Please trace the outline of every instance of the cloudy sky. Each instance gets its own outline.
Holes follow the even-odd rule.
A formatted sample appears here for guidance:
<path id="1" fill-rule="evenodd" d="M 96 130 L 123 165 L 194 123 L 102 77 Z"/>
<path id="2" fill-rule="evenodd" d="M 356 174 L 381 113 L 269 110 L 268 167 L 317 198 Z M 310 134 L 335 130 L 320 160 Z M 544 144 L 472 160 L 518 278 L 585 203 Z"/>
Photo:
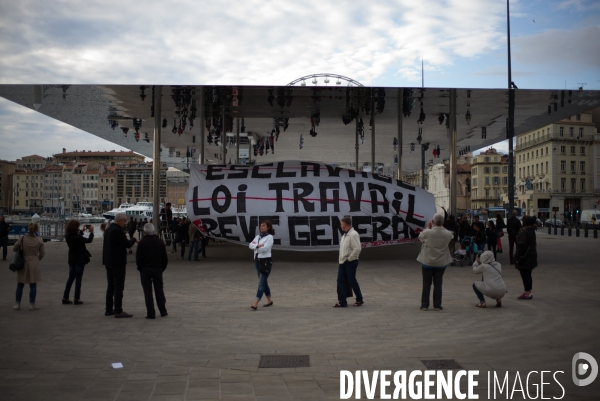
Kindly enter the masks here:
<path id="1" fill-rule="evenodd" d="M 419 86 L 421 82 L 421 58 L 425 65 L 425 87 L 506 88 L 506 3 L 500 0 L 375 0 L 370 2 L 317 0 L 243 0 L 229 3 L 202 0 L 138 1 L 20 0 L 0 2 L 0 83 L 89 84 L 233 84 L 284 85 L 296 78 L 318 72 L 331 72 L 351 77 L 366 85 L 389 86 Z M 575 88 L 585 83 L 585 89 L 600 89 L 600 0 L 511 0 L 512 67 L 514 80 L 520 88 Z M 115 145 L 0 98 L 0 159 L 12 160 L 33 153 L 45 156 L 76 147 L 77 142 L 85 140 L 87 149 L 120 149 Z M 35 141 L 19 140 L 35 137 Z"/>

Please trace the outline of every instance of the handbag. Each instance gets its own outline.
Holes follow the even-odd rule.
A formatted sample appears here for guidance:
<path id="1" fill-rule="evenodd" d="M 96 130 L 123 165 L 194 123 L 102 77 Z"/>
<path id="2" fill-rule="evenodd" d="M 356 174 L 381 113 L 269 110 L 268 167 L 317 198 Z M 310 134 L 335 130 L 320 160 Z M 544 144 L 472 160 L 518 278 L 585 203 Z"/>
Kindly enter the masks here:
<path id="1" fill-rule="evenodd" d="M 18 250 L 13 257 L 9 266 L 9 269 L 14 272 L 21 270 L 24 267 L 25 261 L 22 248 L 23 244 L 23 238 L 25 237 L 21 237 L 20 242 L 21 240 L 21 243 Z"/>
<path id="2" fill-rule="evenodd" d="M 504 236 L 504 232 L 500 230 L 498 233 L 498 237 L 503 237 Z"/>
<path id="3" fill-rule="evenodd" d="M 88 250 L 84 248 L 83 259 L 84 257 L 84 264 L 86 264 L 90 263 L 91 259 L 91 254 Z"/>
<path id="4" fill-rule="evenodd" d="M 272 266 L 272 258 L 257 258 L 258 262 L 258 267 L 259 273 L 266 275 L 270 274 L 270 273 Z"/>
<path id="5" fill-rule="evenodd" d="M 530 248 L 529 245 L 526 250 L 522 255 L 516 254 L 515 253 L 514 259 L 515 261 L 515 265 L 518 269 L 518 265 L 522 264 L 527 255 L 528 252 Z"/>

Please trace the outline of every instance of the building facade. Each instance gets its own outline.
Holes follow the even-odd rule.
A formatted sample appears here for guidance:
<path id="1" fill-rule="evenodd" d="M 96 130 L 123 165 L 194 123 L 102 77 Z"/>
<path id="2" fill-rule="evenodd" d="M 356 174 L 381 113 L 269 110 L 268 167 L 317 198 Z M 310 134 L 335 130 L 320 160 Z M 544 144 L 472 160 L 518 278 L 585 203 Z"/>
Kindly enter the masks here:
<path id="1" fill-rule="evenodd" d="M 24 170 L 37 170 L 44 169 L 47 164 L 47 159 L 44 157 L 33 154 L 35 155 L 26 156 L 16 160 L 16 168 Z"/>
<path id="2" fill-rule="evenodd" d="M 471 209 L 476 210 L 483 210 L 492 207 L 499 207 L 503 206 L 502 195 L 508 193 L 508 156 L 497 152 L 495 148 L 490 148 L 472 158 L 471 171 Z"/>
<path id="3" fill-rule="evenodd" d="M 582 113 L 518 136 L 515 154 L 516 164 L 516 176 L 515 205 L 522 208 L 524 213 L 543 219 L 556 216 L 569 220 L 579 221 L 581 209 L 593 209 L 598 197 L 594 186 L 600 184 L 594 174 L 598 161 L 595 157 L 597 142 L 597 132 L 592 120 L 592 113 Z"/>
<path id="4" fill-rule="evenodd" d="M 100 164 L 104 164 L 108 167 L 133 163 L 144 163 L 145 157 L 130 151 L 110 151 L 106 152 L 102 151 L 80 151 L 68 152 L 63 147 L 63 152 L 58 154 L 53 155 L 55 164 L 84 163 L 90 168 L 99 168 Z"/>
<path id="5" fill-rule="evenodd" d="M 99 170 L 91 168 L 92 169 L 86 169 L 82 174 L 82 191 L 81 191 L 83 199 L 82 208 L 82 212 L 86 213 L 95 214 L 100 212 L 98 189 Z"/>
<path id="6" fill-rule="evenodd" d="M 10 161 L 0 160 L 0 214 L 8 214 L 13 205 L 13 175 L 16 170 L 16 163 Z"/>
<path id="7" fill-rule="evenodd" d="M 43 209 L 46 213 L 59 214 L 64 214 L 64 198 L 66 195 L 65 189 L 65 184 L 63 180 L 63 166 L 53 165 L 48 165 L 45 170 L 44 179 Z"/>
<path id="8" fill-rule="evenodd" d="M 102 212 L 111 210 L 120 205 L 115 205 L 116 172 L 114 168 L 109 168 L 103 173 L 99 174 L 98 183 L 98 200 L 100 208 Z"/>
<path id="9" fill-rule="evenodd" d="M 442 206 L 450 213 L 457 215 L 465 213 L 471 209 L 471 166 L 467 163 L 461 163 L 457 164 L 457 183 L 456 210 L 450 210 L 450 165 L 447 163 L 438 163 L 428 168 L 428 191 L 434 195 L 437 212 L 442 212 Z"/>
<path id="10" fill-rule="evenodd" d="M 45 175 L 46 173 L 44 169 L 38 170 L 28 170 L 17 170 L 13 175 L 13 200 L 12 213 L 42 213 L 44 209 L 45 183 Z"/>
<path id="11" fill-rule="evenodd" d="M 167 184 L 166 197 L 165 202 L 171 202 L 175 206 L 181 206 L 185 205 L 185 195 L 189 186 L 189 174 L 177 169 L 173 168 L 169 168 L 167 172 Z"/>
<path id="12" fill-rule="evenodd" d="M 140 163 L 120 166 L 116 166 L 115 172 L 116 174 L 116 183 L 115 196 L 116 204 L 144 202 L 152 202 L 153 198 L 153 167 L 152 163 Z M 161 167 L 160 186 L 160 192 L 159 196 L 162 203 L 166 197 L 166 185 L 167 187 L 166 177 L 167 167 Z"/>

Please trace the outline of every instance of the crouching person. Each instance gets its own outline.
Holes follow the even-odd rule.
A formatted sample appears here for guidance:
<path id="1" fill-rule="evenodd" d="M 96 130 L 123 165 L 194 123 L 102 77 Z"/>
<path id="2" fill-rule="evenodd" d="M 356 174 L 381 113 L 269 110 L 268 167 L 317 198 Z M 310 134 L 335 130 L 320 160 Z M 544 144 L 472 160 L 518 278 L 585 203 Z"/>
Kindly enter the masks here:
<path id="1" fill-rule="evenodd" d="M 168 259 L 165 244 L 155 233 L 153 224 L 148 223 L 144 225 L 143 229 L 144 233 L 144 238 L 139 242 L 136 253 L 136 260 L 137 268 L 140 272 L 140 276 L 144 294 L 147 313 L 146 319 L 155 319 L 155 313 L 154 302 L 152 292 L 153 285 L 157 306 L 162 317 L 167 316 L 166 301 L 163 289 L 163 281 L 162 274 L 166 268 L 168 263 Z"/>
<path id="2" fill-rule="evenodd" d="M 477 256 L 477 258 L 473 265 L 473 272 L 476 274 L 482 274 L 482 277 L 481 281 L 476 281 L 473 285 L 473 289 L 477 296 L 480 302 L 474 306 L 484 308 L 486 307 L 484 295 L 496 300 L 496 307 L 502 307 L 502 299 L 507 291 L 506 286 L 503 279 L 501 265 L 495 261 L 492 251 L 487 251 L 482 254 Z"/>

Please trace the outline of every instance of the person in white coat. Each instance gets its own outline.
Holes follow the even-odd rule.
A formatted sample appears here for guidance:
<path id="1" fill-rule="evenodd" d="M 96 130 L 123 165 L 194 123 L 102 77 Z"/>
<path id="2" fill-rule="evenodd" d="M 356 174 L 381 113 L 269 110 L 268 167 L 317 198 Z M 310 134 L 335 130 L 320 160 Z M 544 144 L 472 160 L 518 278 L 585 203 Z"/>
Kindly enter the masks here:
<path id="1" fill-rule="evenodd" d="M 272 269 L 272 264 L 271 251 L 274 241 L 273 236 L 274 232 L 271 221 L 267 220 L 263 220 L 260 224 L 260 234 L 256 236 L 254 240 L 249 245 L 250 249 L 254 250 L 254 255 L 255 267 L 258 277 L 258 287 L 255 301 L 251 307 L 252 310 L 257 310 L 258 304 L 264 294 L 267 298 L 267 303 L 262 306 L 265 307 L 269 307 L 273 305 L 270 288 L 268 284 L 268 278 Z M 270 263 L 271 265 L 267 273 L 261 273 L 259 267 L 259 260 Z"/>
<path id="2" fill-rule="evenodd" d="M 364 304 L 363 296 L 360 287 L 356 278 L 357 269 L 359 262 L 359 256 L 362 249 L 359 234 L 352 228 L 352 221 L 350 217 L 346 216 L 341 219 L 340 228 L 344 234 L 341 239 L 340 243 L 337 285 L 338 301 L 333 307 L 347 307 L 347 288 L 349 284 L 356 295 L 355 307 L 359 307 Z"/>
<path id="3" fill-rule="evenodd" d="M 443 228 L 444 219 L 444 215 L 438 213 L 433 216 L 426 229 L 420 233 L 418 238 L 422 245 L 420 253 L 416 260 L 422 263 L 423 284 L 421 304 L 421 310 L 427 311 L 429 307 L 431 285 L 434 285 L 433 302 L 435 311 L 439 311 L 443 309 L 441 304 L 442 300 L 442 290 L 443 276 L 447 265 L 452 262 L 453 258 L 449 250 L 449 244 L 454 238 L 454 233 Z"/>
<path id="4" fill-rule="evenodd" d="M 473 283 L 473 289 L 480 302 L 474 306 L 486 309 L 486 304 L 484 295 L 496 300 L 496 307 L 502 307 L 502 299 L 506 293 L 507 289 L 502 274 L 502 269 L 500 263 L 496 262 L 491 251 L 487 251 L 478 256 L 473 265 L 473 272 L 476 274 L 482 274 L 482 280 Z"/>

